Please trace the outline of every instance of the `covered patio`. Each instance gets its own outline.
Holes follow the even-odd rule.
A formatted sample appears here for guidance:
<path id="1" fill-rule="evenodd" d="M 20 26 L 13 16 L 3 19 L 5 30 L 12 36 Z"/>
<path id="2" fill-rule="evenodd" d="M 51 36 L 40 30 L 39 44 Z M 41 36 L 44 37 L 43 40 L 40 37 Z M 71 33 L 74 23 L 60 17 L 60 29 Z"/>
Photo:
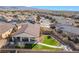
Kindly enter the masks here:
<path id="1" fill-rule="evenodd" d="M 22 42 L 26 43 L 31 44 L 37 41 L 34 39 L 37 39 L 33 36 L 29 34 L 25 33 L 23 33 L 16 35 L 12 36 L 12 41 L 18 42 Z"/>

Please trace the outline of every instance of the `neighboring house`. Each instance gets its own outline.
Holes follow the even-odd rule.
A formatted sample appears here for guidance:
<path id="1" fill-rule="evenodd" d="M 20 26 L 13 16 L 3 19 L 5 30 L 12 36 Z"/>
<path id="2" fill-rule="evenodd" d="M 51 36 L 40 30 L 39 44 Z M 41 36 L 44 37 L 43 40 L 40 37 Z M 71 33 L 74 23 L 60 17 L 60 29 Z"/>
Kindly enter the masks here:
<path id="1" fill-rule="evenodd" d="M 72 15 L 72 18 L 77 19 L 79 19 L 79 14 L 75 14 L 77 15 Z"/>
<path id="2" fill-rule="evenodd" d="M 7 15 L 5 16 L 4 16 L 7 22 L 8 22 L 12 21 L 13 17 L 11 15 Z"/>
<path id="3" fill-rule="evenodd" d="M 5 38 L 9 36 L 11 33 L 14 27 L 14 25 L 7 23 L 2 23 L 4 22 L 0 23 L 0 36 L 1 38 Z"/>
<path id="4" fill-rule="evenodd" d="M 57 23 L 65 25 L 73 25 L 74 24 L 74 20 L 70 18 L 67 18 L 60 16 L 61 17 L 57 16 L 53 16 L 53 17 L 57 22 Z"/>
<path id="5" fill-rule="evenodd" d="M 36 22 L 36 19 L 37 15 L 30 15 L 32 16 L 28 16 L 28 20 L 31 20 Z"/>
<path id="6" fill-rule="evenodd" d="M 72 26 L 65 25 L 59 24 L 56 25 L 56 30 L 60 30 L 64 32 L 62 33 L 65 33 L 72 38 L 73 38 L 73 41 L 76 37 L 77 38 L 79 39 L 79 28 Z"/>
<path id="7" fill-rule="evenodd" d="M 31 44 L 38 40 L 40 35 L 40 28 L 39 24 L 22 24 L 24 23 L 18 25 L 22 27 L 16 32 L 15 32 L 11 38 L 14 43 L 16 42 L 17 42 L 17 44 L 21 44 L 20 47 L 23 43 L 23 45 L 27 43 Z M 15 41 L 15 42 L 14 42 L 14 41 Z"/>
<path id="8" fill-rule="evenodd" d="M 79 27 L 79 19 L 74 19 L 74 23 L 75 21 L 74 26 L 75 26 Z"/>
<path id="9" fill-rule="evenodd" d="M 74 19 L 68 18 L 64 19 L 66 20 L 66 24 L 69 25 L 74 25 L 75 21 L 74 23 Z"/>
<path id="10" fill-rule="evenodd" d="M 26 20 L 26 15 L 18 15 L 19 20 L 23 21 Z"/>
<path id="11" fill-rule="evenodd" d="M 0 16 L 0 21 L 5 22 L 6 22 L 6 20 L 4 16 Z"/>
<path id="12" fill-rule="evenodd" d="M 50 28 L 50 27 L 51 21 L 50 23 L 49 19 L 46 19 L 42 17 L 40 20 L 40 23 L 41 27 Z"/>

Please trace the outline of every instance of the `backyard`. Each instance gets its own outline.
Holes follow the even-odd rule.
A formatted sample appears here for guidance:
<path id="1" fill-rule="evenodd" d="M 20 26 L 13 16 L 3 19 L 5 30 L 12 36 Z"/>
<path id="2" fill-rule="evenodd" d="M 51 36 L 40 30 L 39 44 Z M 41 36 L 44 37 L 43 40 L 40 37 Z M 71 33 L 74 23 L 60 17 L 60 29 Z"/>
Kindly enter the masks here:
<path id="1" fill-rule="evenodd" d="M 60 51 L 64 49 L 62 48 L 60 43 L 55 39 L 52 37 L 48 35 L 42 35 L 41 37 L 41 41 L 40 41 L 35 44 L 34 43 L 30 44 L 31 43 L 24 44 L 22 43 L 25 42 L 26 43 L 28 41 L 26 41 L 20 42 L 20 45 L 16 44 L 15 47 L 15 48 L 24 49 L 31 49 L 37 51 L 55 51 L 53 52 L 57 51 Z M 31 41 L 33 41 L 32 39 Z M 19 43 L 18 41 L 17 43 Z M 11 47 L 12 47 L 12 46 L 11 45 Z"/>
<path id="2" fill-rule="evenodd" d="M 40 50 L 43 51 L 41 50 L 53 51 L 58 51 L 64 49 L 62 48 L 54 48 L 51 46 L 60 46 L 60 43 L 54 39 L 47 35 L 43 35 L 42 37 L 42 41 L 40 43 L 42 44 L 39 44 L 39 43 L 35 45 L 32 49 L 33 50 Z"/>
<path id="3" fill-rule="evenodd" d="M 58 48 L 53 48 L 45 46 L 38 44 L 32 48 L 32 50 L 39 51 L 55 51 L 53 52 L 57 51 L 61 51 L 63 48 L 62 49 Z"/>
<path id="4" fill-rule="evenodd" d="M 51 37 L 47 35 L 43 35 L 42 38 L 43 39 L 42 43 L 50 45 L 57 46 L 61 44 L 53 38 L 51 38 Z"/>

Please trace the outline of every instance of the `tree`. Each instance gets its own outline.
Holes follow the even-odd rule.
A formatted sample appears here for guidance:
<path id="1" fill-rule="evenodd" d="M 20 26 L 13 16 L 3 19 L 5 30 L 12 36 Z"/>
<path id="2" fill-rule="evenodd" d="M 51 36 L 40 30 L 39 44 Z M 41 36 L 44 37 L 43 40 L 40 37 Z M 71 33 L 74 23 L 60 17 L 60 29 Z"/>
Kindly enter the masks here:
<path id="1" fill-rule="evenodd" d="M 39 15 L 38 14 L 36 20 L 39 24 L 40 19 L 41 19 Z"/>
<path id="2" fill-rule="evenodd" d="M 15 12 L 16 11 L 12 11 L 13 15 Z"/>
<path id="3" fill-rule="evenodd" d="M 44 17 L 48 19 L 49 19 L 49 16 Z"/>
<path id="4" fill-rule="evenodd" d="M 55 22 L 55 19 L 51 19 L 51 23 Z"/>

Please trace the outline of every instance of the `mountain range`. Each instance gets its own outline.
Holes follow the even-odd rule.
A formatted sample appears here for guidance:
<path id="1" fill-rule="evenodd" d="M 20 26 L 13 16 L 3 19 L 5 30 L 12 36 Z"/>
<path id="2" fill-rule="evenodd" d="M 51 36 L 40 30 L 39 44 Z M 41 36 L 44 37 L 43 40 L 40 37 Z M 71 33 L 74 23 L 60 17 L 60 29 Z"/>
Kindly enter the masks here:
<path id="1" fill-rule="evenodd" d="M 0 6 L 0 10 L 38 10 L 38 9 L 30 7 L 22 6 Z"/>

